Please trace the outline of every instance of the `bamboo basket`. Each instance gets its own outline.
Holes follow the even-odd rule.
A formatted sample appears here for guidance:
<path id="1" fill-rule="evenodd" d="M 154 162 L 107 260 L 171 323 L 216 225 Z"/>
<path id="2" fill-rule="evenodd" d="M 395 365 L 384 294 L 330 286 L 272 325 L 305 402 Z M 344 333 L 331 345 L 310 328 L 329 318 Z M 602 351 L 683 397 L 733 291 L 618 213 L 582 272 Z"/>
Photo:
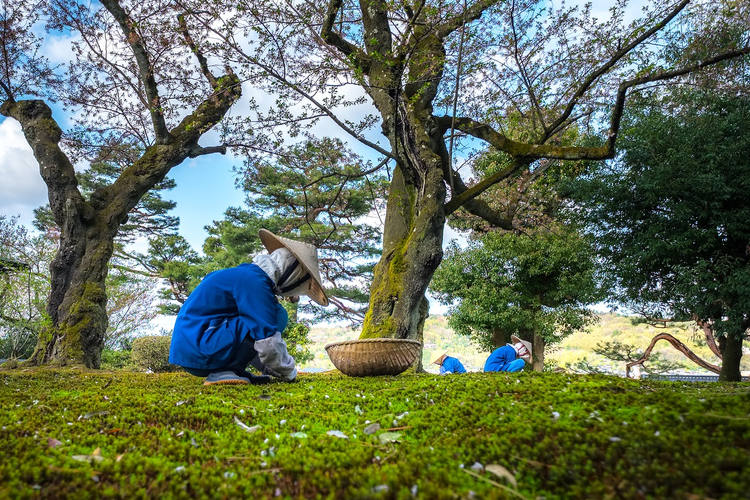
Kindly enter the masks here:
<path id="1" fill-rule="evenodd" d="M 396 375 L 404 371 L 414 363 L 421 350 L 421 343 L 415 340 L 404 339 L 377 338 L 335 342 L 325 346 L 326 351 L 335 367 L 345 374 L 351 376 Z"/>

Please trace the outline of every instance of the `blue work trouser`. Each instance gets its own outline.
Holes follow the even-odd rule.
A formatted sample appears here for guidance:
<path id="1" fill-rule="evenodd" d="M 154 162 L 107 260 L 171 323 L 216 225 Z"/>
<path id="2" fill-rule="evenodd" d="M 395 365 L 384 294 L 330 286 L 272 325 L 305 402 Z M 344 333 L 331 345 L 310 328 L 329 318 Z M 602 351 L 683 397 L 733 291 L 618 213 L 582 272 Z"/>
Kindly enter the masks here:
<path id="1" fill-rule="evenodd" d="M 228 363 L 228 366 L 211 370 L 182 367 L 190 374 L 201 377 L 205 377 L 214 372 L 227 371 L 241 372 L 245 371 L 249 363 L 257 354 L 253 347 L 254 341 L 248 334 L 244 340 L 240 343 L 234 351 L 232 357 Z"/>
<path id="2" fill-rule="evenodd" d="M 511 372 L 517 372 L 522 370 L 525 364 L 524 360 L 520 358 L 517 359 L 509 363 L 506 370 L 504 371 Z"/>

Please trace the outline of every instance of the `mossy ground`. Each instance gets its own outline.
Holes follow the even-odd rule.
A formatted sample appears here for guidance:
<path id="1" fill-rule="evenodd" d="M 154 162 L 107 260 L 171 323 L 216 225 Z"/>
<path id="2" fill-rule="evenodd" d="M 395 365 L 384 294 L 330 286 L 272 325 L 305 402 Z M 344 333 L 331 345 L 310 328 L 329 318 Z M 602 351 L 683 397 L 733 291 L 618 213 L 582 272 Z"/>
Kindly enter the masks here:
<path id="1" fill-rule="evenodd" d="M 376 378 L 348 378 L 338 374 L 301 375 L 296 383 L 261 386 L 201 386 L 202 379 L 179 373 L 153 375 L 122 372 L 50 370 L 0 372 L 0 497 L 133 497 L 236 498 L 240 497 L 429 498 L 504 498 L 518 495 L 487 480 L 509 487 L 506 481 L 485 471 L 465 472 L 475 463 L 504 465 L 517 480 L 517 493 L 524 498 L 702 498 L 746 498 L 750 489 L 750 384 L 691 384 L 627 380 L 614 377 L 524 373 L 520 374 L 410 375 Z M 398 434 L 393 443 L 379 436 L 393 427 Z M 369 436 L 363 429 L 376 421 L 382 428 Z M 347 435 L 347 439 L 326 434 L 334 430 Z M 249 427 L 260 426 L 249 433 L 234 418 Z"/>

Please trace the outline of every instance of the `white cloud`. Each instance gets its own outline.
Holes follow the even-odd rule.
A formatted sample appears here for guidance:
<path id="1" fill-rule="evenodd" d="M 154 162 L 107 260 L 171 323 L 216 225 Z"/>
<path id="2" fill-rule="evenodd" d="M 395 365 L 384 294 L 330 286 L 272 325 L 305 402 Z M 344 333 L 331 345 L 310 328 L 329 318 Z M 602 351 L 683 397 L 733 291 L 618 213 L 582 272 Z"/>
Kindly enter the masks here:
<path id="1" fill-rule="evenodd" d="M 38 164 L 32 153 L 31 149 L 24 137 L 19 123 L 11 119 L 5 119 L 0 124 L 0 214 L 11 215 L 21 215 L 21 222 L 28 223 L 33 217 L 33 209 L 47 202 L 47 189 L 39 173 Z"/>
<path id="2" fill-rule="evenodd" d="M 43 54 L 49 61 L 52 65 L 68 63 L 74 60 L 74 54 L 72 48 L 72 43 L 81 40 L 80 34 L 76 32 L 72 32 L 68 34 L 56 35 L 49 33 L 45 33 L 44 38 L 44 42 L 41 50 Z"/>

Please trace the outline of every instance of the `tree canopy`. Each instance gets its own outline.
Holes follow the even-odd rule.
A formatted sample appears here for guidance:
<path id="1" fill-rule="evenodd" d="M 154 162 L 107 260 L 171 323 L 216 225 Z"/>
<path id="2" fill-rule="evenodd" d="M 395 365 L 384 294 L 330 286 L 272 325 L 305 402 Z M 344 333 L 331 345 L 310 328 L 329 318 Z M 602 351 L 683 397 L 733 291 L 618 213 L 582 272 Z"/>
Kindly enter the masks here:
<path id="1" fill-rule="evenodd" d="M 738 379 L 742 340 L 750 327 L 750 198 L 750 138 L 746 132 L 750 126 L 750 101 L 747 97 L 695 92 L 680 92 L 660 100 L 649 100 L 627 114 L 621 141 L 622 154 L 618 161 L 602 165 L 588 177 L 573 183 L 570 192 L 577 200 L 574 208 L 587 224 L 588 230 L 596 239 L 599 253 L 604 259 L 608 273 L 616 280 L 615 297 L 650 318 L 685 320 L 696 319 L 710 325 L 724 347 L 724 364 L 734 380 Z"/>
<path id="2" fill-rule="evenodd" d="M 542 230 L 534 233 L 492 232 L 471 243 L 468 248 L 461 249 L 454 244 L 448 249 L 445 259 L 434 275 L 431 287 L 441 302 L 452 306 L 448 322 L 457 333 L 469 336 L 483 349 L 490 350 L 509 342 L 511 333 L 531 341 L 535 333 L 543 338 L 542 350 L 533 354 L 543 359 L 543 344 L 553 344 L 595 320 L 595 313 L 586 307 L 601 297 L 594 275 L 596 267 L 590 242 L 569 228 L 559 226 L 552 230 Z"/>

